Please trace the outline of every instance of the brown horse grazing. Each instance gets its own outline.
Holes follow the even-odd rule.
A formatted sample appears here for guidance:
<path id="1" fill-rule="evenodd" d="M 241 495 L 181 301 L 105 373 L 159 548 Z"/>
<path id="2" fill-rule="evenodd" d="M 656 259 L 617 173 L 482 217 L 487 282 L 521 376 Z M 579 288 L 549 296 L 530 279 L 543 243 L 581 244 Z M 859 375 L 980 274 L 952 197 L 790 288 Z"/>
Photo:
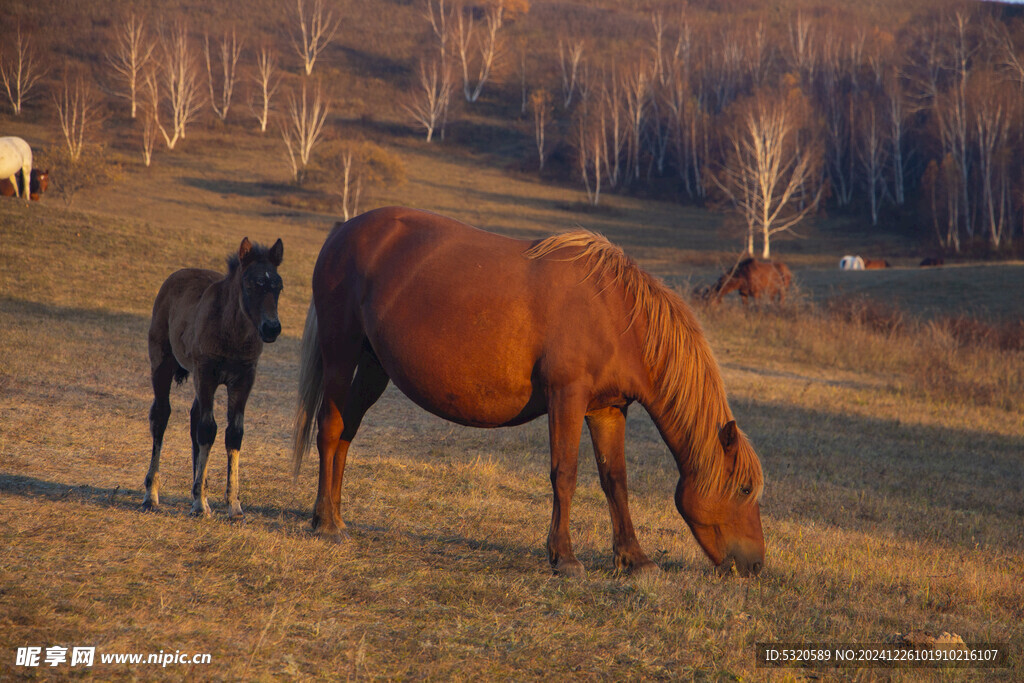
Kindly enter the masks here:
<path id="1" fill-rule="evenodd" d="M 579 442 L 584 421 L 593 441 L 601 484 L 610 507 L 614 564 L 621 570 L 656 569 L 638 544 L 628 508 L 624 448 L 627 406 L 636 401 L 648 411 L 675 458 L 679 473 L 674 502 L 702 548 L 722 572 L 733 566 L 744 576 L 760 572 L 765 550 L 759 511 L 762 471 L 757 455 L 733 419 L 715 360 L 698 323 L 683 301 L 603 238 L 583 230 L 532 242 L 492 235 L 442 216 L 406 208 L 375 209 L 334 228 L 321 250 L 312 278 L 313 296 L 303 338 L 294 451 L 295 474 L 313 439 L 312 420 L 318 422 L 319 484 L 311 525 L 319 534 L 339 539 L 344 533 L 339 497 L 348 450 L 365 413 L 391 381 L 419 406 L 452 422 L 479 427 L 513 426 L 548 414 L 553 508 L 546 553 L 556 574 L 580 575 L 584 569 L 574 556 L 569 535 L 569 512 L 576 481 Z"/>
<path id="2" fill-rule="evenodd" d="M 30 174 L 29 197 L 31 200 L 38 201 L 48 188 L 49 176 L 49 170 L 43 170 L 33 169 Z M 0 196 L 13 197 L 17 195 L 17 191 L 15 186 L 10 179 L 0 179 Z M 22 184 L 22 173 L 20 170 L 15 177 L 15 183 Z"/>
<path id="3" fill-rule="evenodd" d="M 737 290 L 745 306 L 750 296 L 758 300 L 762 295 L 773 298 L 778 304 L 784 301 L 786 291 L 790 287 L 792 276 L 788 267 L 780 262 L 760 262 L 753 258 L 747 258 L 742 261 L 732 270 L 724 274 L 707 292 L 705 296 L 715 303 L 720 302 L 724 296 Z"/>
<path id="4" fill-rule="evenodd" d="M 885 269 L 891 267 L 888 261 L 883 259 L 863 259 L 864 269 Z"/>
<path id="5" fill-rule="evenodd" d="M 225 433 L 228 467 L 226 498 L 231 518 L 243 515 L 238 496 L 238 461 L 243 432 L 245 406 L 254 381 L 256 368 L 264 343 L 274 342 L 282 330 L 276 309 L 283 282 L 276 271 L 283 258 L 283 245 L 280 239 L 268 250 L 244 238 L 237 253 L 228 259 L 228 275 L 209 270 L 185 269 L 175 272 L 164 282 L 155 300 L 148 341 L 154 399 L 150 413 L 150 423 L 153 445 L 150 467 L 145 479 L 144 510 L 155 509 L 159 506 L 158 471 L 163 437 L 170 413 L 169 393 L 172 379 L 182 383 L 192 372 L 195 383 L 195 398 L 190 412 L 193 462 L 192 515 L 210 515 L 206 496 L 206 476 L 208 455 L 218 429 L 212 413 L 215 390 L 222 384 L 227 385 L 228 423 Z"/>

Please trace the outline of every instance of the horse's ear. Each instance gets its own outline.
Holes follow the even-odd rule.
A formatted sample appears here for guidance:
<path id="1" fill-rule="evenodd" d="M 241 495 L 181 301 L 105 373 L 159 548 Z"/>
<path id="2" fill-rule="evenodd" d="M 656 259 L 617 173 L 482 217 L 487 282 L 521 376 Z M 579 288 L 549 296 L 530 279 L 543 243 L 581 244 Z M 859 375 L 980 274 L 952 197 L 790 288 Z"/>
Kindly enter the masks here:
<path id="1" fill-rule="evenodd" d="M 247 265 L 247 261 L 250 257 L 252 253 L 252 245 L 247 236 L 241 242 L 238 253 L 239 262 L 243 266 Z"/>
<path id="2" fill-rule="evenodd" d="M 279 237 L 277 240 L 268 252 L 268 260 L 276 267 L 280 266 L 283 259 L 283 242 Z"/>
<path id="3" fill-rule="evenodd" d="M 719 439 L 726 457 L 730 461 L 735 460 L 738 450 L 739 435 L 735 420 L 731 420 L 719 430 Z"/>

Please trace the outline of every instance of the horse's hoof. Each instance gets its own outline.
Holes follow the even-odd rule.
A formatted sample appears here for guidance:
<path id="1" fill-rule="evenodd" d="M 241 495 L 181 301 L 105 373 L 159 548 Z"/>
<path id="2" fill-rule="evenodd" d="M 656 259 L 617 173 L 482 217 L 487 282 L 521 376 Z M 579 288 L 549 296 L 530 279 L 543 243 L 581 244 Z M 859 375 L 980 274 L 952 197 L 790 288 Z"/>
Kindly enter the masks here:
<path id="1" fill-rule="evenodd" d="M 658 576 L 661 572 L 661 568 L 652 561 L 648 560 L 631 566 L 627 571 L 632 576 L 640 577 L 642 576 L 649 577 Z"/>
<path id="2" fill-rule="evenodd" d="M 190 513 L 192 517 L 210 518 L 212 514 L 211 510 L 208 504 L 205 503 L 201 504 L 197 503 L 192 506 Z"/>
<path id="3" fill-rule="evenodd" d="M 228 516 L 229 520 L 234 521 L 244 521 L 244 513 L 241 507 L 237 504 L 230 505 L 228 509 Z"/>
<path id="4" fill-rule="evenodd" d="M 565 578 L 572 579 L 581 579 L 586 576 L 586 572 L 581 562 L 575 559 L 566 560 L 560 560 L 553 568 L 555 575 Z"/>
<path id="5" fill-rule="evenodd" d="M 340 544 L 351 540 L 350 535 L 344 527 L 329 529 L 321 526 L 313 529 L 313 535 L 325 541 Z"/>
<path id="6" fill-rule="evenodd" d="M 140 508 L 140 511 L 145 512 L 154 512 L 154 513 L 159 511 L 159 505 L 150 500 L 144 500 Z"/>

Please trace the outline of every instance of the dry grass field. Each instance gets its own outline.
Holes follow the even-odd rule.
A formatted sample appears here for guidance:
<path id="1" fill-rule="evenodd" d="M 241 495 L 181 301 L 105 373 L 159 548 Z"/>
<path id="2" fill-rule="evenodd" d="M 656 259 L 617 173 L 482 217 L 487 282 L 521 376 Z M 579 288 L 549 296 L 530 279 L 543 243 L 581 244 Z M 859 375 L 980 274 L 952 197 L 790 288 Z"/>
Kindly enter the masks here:
<path id="1" fill-rule="evenodd" d="M 825 677 L 908 680 L 1021 679 L 1024 635 L 1024 483 L 1024 352 L 966 345 L 927 316 L 971 312 L 978 280 L 991 283 L 985 313 L 1005 319 L 1024 313 L 1024 265 L 839 274 L 833 267 L 839 255 L 866 247 L 855 234 L 822 224 L 800 242 L 779 242 L 778 256 L 790 260 L 803 294 L 779 310 L 744 310 L 735 303 L 699 313 L 722 367 L 737 418 L 760 452 L 767 479 L 762 511 L 769 554 L 759 579 L 717 578 L 673 507 L 674 463 L 641 409 L 631 412 L 627 448 L 633 513 L 641 543 L 663 571 L 656 577 L 619 576 L 611 564 L 608 514 L 588 445 L 584 445 L 573 517 L 574 543 L 589 575 L 575 582 L 551 577 L 543 551 L 551 502 L 545 423 L 494 432 L 459 428 L 426 414 L 392 388 L 369 414 L 349 459 L 342 507 L 353 538 L 340 546 L 311 537 L 307 524 L 317 482 L 314 463 L 293 483 L 288 460 L 299 342 L 314 258 L 335 217 L 296 208 L 279 140 L 229 137 L 199 128 L 180 152 L 164 153 L 150 170 L 127 157 L 120 181 L 79 195 L 69 210 L 53 195 L 29 206 L 11 199 L 0 200 L 0 679 L 65 676 L 78 670 L 15 667 L 19 646 L 91 646 L 99 653 L 210 653 L 208 665 L 95 665 L 89 673 L 100 679 L 679 679 L 786 680 Z M 284 238 L 283 336 L 265 350 L 249 407 L 242 456 L 243 523 L 231 523 L 216 496 L 212 519 L 190 518 L 189 383 L 172 391 L 173 414 L 165 441 L 161 513 L 139 512 L 150 445 L 147 416 L 151 399 L 145 338 L 152 298 L 166 274 L 186 265 L 218 268 L 244 235 L 262 242 Z M 583 225 L 617 240 L 645 267 L 686 292 L 735 258 L 715 216 L 670 204 L 611 196 L 599 211 L 582 211 L 578 190 L 543 184 L 468 155 L 448 158 L 418 142 L 400 140 L 395 150 L 408 168 L 404 184 L 374 191 L 364 208 L 395 203 L 429 208 L 508 235 L 535 236 Z M 969 643 L 1001 642 L 1014 648 L 1006 669 L 766 669 L 754 667 L 755 641 L 871 643 L 912 631 L 953 632 Z M 827 312 L 824 302 L 837 293 L 864 293 L 889 300 L 899 288 L 908 322 L 886 328 Z M 45 146 L 53 132 L 39 125 L 9 124 L 8 129 Z M 213 491 L 225 485 L 220 433 L 209 472 Z M 216 419 L 225 424 L 222 392 Z"/>

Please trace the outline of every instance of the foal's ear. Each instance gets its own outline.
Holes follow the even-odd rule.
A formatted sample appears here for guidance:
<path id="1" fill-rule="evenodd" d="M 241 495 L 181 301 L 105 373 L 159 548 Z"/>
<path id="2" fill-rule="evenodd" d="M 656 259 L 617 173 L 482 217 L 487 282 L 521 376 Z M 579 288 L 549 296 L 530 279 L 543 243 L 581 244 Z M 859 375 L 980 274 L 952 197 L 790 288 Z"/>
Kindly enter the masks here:
<path id="1" fill-rule="evenodd" d="M 276 267 L 281 264 L 283 257 L 283 245 L 282 241 L 279 237 L 270 249 L 268 253 L 268 260 Z"/>
<path id="2" fill-rule="evenodd" d="M 252 254 L 252 244 L 246 236 L 241 242 L 238 253 L 239 262 L 244 268 Z"/>
<path id="3" fill-rule="evenodd" d="M 719 440 L 723 448 L 727 460 L 734 460 L 737 456 L 739 436 L 737 426 L 735 420 L 731 420 L 725 425 L 721 429 L 719 433 Z"/>

